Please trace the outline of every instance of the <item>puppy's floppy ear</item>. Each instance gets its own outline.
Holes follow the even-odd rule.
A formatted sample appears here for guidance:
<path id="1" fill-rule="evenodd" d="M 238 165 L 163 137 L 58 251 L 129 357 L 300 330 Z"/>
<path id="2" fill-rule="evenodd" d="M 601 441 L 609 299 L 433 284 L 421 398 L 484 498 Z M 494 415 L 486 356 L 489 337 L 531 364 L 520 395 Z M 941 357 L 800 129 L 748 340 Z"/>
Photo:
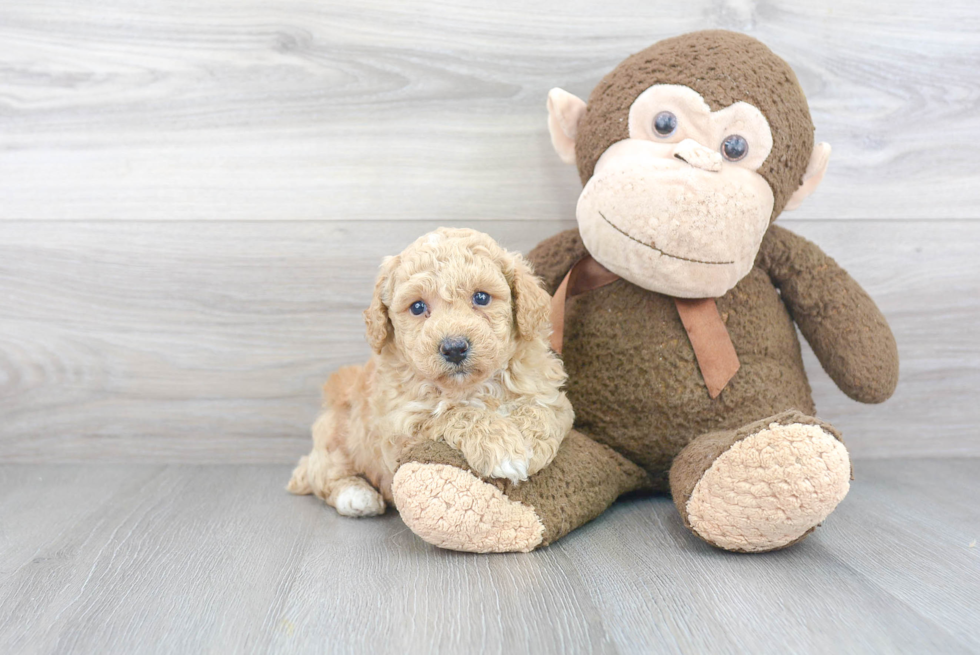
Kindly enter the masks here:
<path id="1" fill-rule="evenodd" d="M 551 298 L 544 289 L 541 281 L 533 272 L 530 266 L 520 254 L 509 253 L 510 262 L 505 274 L 510 284 L 514 309 L 514 319 L 518 334 L 522 339 L 529 340 L 536 338 L 541 330 L 550 320 Z"/>
<path id="2" fill-rule="evenodd" d="M 394 270 L 398 265 L 400 259 L 396 257 L 386 257 L 383 261 L 376 280 L 373 298 L 369 307 L 363 313 L 366 326 L 366 336 L 369 344 L 375 353 L 380 353 L 383 347 L 394 335 L 394 328 L 388 316 L 388 307 L 385 301 L 390 301 L 390 297 L 392 282 L 391 278 Z"/>

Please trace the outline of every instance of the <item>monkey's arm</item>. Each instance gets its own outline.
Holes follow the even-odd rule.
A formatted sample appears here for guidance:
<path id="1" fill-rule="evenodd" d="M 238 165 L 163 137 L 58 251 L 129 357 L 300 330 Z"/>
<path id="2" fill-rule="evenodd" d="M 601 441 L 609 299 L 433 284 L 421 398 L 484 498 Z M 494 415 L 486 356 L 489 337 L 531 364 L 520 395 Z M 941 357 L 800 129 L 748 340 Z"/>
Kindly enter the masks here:
<path id="1" fill-rule="evenodd" d="M 588 253 L 582 241 L 578 229 L 571 229 L 557 234 L 541 242 L 529 253 L 527 258 L 531 263 L 535 273 L 544 280 L 545 287 L 549 294 L 553 295 L 565 275 L 576 261 Z"/>
<path id="2" fill-rule="evenodd" d="M 873 301 L 851 276 L 813 243 L 774 224 L 765 235 L 757 263 L 767 270 L 794 319 L 825 370 L 841 390 L 852 399 L 866 403 L 880 403 L 892 396 L 897 383 L 899 366 L 896 342 L 885 319 Z"/>

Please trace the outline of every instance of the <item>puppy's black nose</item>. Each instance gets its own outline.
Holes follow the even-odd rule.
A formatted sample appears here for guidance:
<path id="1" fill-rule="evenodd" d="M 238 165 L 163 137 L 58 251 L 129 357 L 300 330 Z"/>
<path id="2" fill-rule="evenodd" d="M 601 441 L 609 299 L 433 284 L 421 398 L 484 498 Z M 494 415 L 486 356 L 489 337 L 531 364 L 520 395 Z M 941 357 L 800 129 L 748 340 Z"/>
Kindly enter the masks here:
<path id="1" fill-rule="evenodd" d="M 439 351 L 442 357 L 447 361 L 453 364 L 459 364 L 467 358 L 470 344 L 467 339 L 460 337 L 447 337 L 440 343 Z"/>

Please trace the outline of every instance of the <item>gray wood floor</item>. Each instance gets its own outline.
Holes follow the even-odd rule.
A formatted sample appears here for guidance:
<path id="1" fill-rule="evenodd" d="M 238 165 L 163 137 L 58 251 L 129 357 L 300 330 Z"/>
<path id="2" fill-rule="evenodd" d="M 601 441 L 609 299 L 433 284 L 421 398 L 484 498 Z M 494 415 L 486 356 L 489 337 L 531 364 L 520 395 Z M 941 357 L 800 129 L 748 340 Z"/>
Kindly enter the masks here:
<path id="1" fill-rule="evenodd" d="M 851 495 L 816 533 L 797 547 L 771 554 L 747 556 L 715 551 L 687 533 L 667 497 L 626 500 L 556 545 L 536 553 L 484 556 L 441 551 L 419 541 L 392 512 L 379 519 L 343 519 L 311 497 L 295 498 L 282 490 L 288 466 L 8 465 L 0 469 L 0 653 L 386 652 L 819 653 L 843 652 L 976 654 L 980 648 L 980 460 L 927 460 L 858 461 Z"/>

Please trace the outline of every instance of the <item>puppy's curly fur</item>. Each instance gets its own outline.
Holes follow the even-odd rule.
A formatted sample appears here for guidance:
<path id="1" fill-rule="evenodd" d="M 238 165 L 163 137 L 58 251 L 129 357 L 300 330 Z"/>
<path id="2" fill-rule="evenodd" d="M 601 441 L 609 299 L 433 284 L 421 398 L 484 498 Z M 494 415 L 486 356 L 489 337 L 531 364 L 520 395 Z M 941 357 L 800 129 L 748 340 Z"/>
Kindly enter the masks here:
<path id="1" fill-rule="evenodd" d="M 324 410 L 313 426 L 313 451 L 301 458 L 286 489 L 295 494 L 316 494 L 343 515 L 366 516 L 382 513 L 391 496 L 391 483 L 402 450 L 421 439 L 442 440 L 460 451 L 477 475 L 523 481 L 550 463 L 573 422 L 573 410 L 561 388 L 566 379 L 562 363 L 548 347 L 550 299 L 522 256 L 504 250 L 490 236 L 472 230 L 441 228 L 420 238 L 399 255 L 384 259 L 370 306 L 364 313 L 368 340 L 374 353 L 366 365 L 346 367 L 333 374 L 324 386 Z"/>

